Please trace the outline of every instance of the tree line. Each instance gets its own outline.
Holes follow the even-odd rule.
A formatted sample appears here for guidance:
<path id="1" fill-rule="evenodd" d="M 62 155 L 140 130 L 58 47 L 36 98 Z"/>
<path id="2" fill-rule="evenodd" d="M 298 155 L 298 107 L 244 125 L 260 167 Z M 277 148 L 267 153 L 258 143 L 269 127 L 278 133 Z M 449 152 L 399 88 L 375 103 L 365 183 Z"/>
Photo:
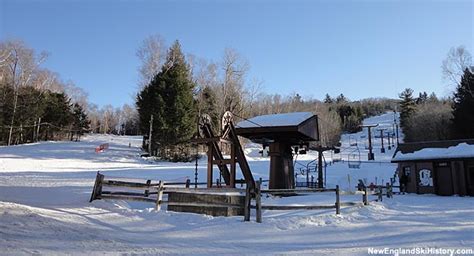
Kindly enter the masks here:
<path id="1" fill-rule="evenodd" d="M 59 139 L 67 138 L 71 140 L 77 139 L 90 128 L 85 109 L 85 92 L 70 82 L 65 82 L 60 79 L 59 75 L 41 66 L 49 55 L 43 52 L 38 54 L 21 41 L 0 41 L 0 144 L 5 145 L 18 144 L 42 140 Z"/>
<path id="2" fill-rule="evenodd" d="M 234 113 L 236 121 L 258 115 L 305 111 L 313 112 L 319 116 L 320 144 L 324 146 L 334 146 L 338 144 L 342 132 L 353 132 L 359 130 L 363 118 L 382 113 L 388 110 L 393 110 L 396 106 L 396 100 L 375 98 L 356 101 L 351 101 L 342 94 L 333 99 L 328 94 L 323 101 L 310 98 L 304 98 L 297 94 L 282 96 L 278 94 L 267 94 L 260 91 L 262 83 L 258 80 L 248 78 L 249 64 L 235 49 L 225 49 L 219 61 L 212 61 L 197 57 L 191 54 L 184 54 L 178 41 L 174 42 L 169 48 L 162 37 L 155 35 L 145 39 L 136 52 L 142 64 L 138 69 L 140 76 L 139 90 L 136 99 L 140 132 L 147 137 L 151 133 L 151 154 L 173 160 L 190 159 L 189 146 L 186 142 L 197 133 L 197 119 L 200 114 L 210 115 L 213 129 L 216 134 L 221 134 L 221 117 L 227 111 Z"/>
<path id="3" fill-rule="evenodd" d="M 474 79 L 471 54 L 463 47 L 457 47 L 450 50 L 447 57 L 442 63 L 442 69 L 443 75 L 449 83 L 456 86 L 455 90 L 451 96 L 443 98 L 438 98 L 433 92 L 429 95 L 425 92 L 420 92 L 416 98 L 412 89 L 408 88 L 399 94 L 400 100 L 400 124 L 403 130 L 405 137 L 405 142 L 429 141 L 459 139 L 474 139 Z"/>

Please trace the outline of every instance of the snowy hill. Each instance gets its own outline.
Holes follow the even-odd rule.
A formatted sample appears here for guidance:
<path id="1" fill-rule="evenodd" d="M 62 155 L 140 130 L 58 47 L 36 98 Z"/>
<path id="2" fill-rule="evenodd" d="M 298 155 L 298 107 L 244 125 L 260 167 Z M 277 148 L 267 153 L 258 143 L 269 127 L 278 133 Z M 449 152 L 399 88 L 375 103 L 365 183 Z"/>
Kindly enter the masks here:
<path id="1" fill-rule="evenodd" d="M 392 199 L 374 203 L 366 207 L 352 207 L 342 208 L 341 215 L 336 216 L 333 210 L 313 211 L 264 211 L 262 224 L 243 222 L 241 217 L 213 217 L 202 215 L 161 211 L 155 212 L 152 205 L 122 201 L 100 201 L 88 202 L 96 173 L 99 170 L 107 176 L 157 180 L 180 181 L 194 177 L 194 163 L 149 162 L 139 157 L 141 137 L 89 135 L 80 142 L 48 142 L 0 148 L 0 254 L 12 255 L 49 254 L 152 254 L 195 255 L 226 254 L 236 255 L 247 254 L 270 255 L 276 254 L 313 255 L 366 255 L 368 247 L 383 248 L 441 247 L 446 248 L 472 248 L 474 244 L 474 197 L 441 197 L 433 195 L 397 195 Z M 344 190 L 353 190 L 358 178 L 380 184 L 393 176 L 396 166 L 389 162 L 394 149 L 387 150 L 385 154 L 380 153 L 380 138 L 374 138 L 375 161 L 368 163 L 365 145 L 366 131 L 354 134 L 345 134 L 342 138 L 341 154 L 325 154 L 326 161 L 332 163 L 326 168 L 328 188 L 339 184 Z M 264 198 L 264 203 L 274 204 L 287 203 L 297 204 L 334 203 L 334 194 L 278 198 Z M 257 145 L 248 145 L 246 150 L 251 168 L 256 178 L 268 178 L 269 158 L 259 157 Z M 394 115 L 389 113 L 364 120 L 367 124 L 378 123 L 382 126 L 390 126 Z M 314 152 L 297 157 L 296 170 L 317 157 Z M 360 152 L 360 169 L 350 169 L 347 160 L 354 155 L 355 148 Z M 205 181 L 206 161 L 202 158 L 199 163 L 199 181 Z M 109 149 L 97 154 L 93 149 L 103 143 L 109 143 Z M 344 196 L 343 200 L 360 200 L 360 196 Z M 339 162 L 330 161 L 340 158 Z"/>

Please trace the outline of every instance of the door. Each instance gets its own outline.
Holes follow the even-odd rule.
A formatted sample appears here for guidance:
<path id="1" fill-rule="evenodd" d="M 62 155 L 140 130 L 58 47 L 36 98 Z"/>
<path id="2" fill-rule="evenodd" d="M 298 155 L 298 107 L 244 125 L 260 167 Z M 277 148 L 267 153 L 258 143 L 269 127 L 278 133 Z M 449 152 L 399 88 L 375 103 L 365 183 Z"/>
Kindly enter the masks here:
<path id="1" fill-rule="evenodd" d="M 447 196 L 455 194 L 454 193 L 453 188 L 452 173 L 451 168 L 448 162 L 439 162 L 435 164 L 436 168 L 436 193 L 439 195 L 443 195 Z"/>
<path id="2" fill-rule="evenodd" d="M 474 163 L 471 162 L 468 167 L 467 170 L 467 192 L 470 196 L 474 196 Z"/>

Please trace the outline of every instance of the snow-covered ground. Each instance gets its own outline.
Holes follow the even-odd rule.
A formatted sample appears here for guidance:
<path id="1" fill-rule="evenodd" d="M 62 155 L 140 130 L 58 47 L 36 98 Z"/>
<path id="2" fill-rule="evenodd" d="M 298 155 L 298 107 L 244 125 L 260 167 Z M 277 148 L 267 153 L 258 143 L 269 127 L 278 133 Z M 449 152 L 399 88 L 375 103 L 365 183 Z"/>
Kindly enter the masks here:
<path id="1" fill-rule="evenodd" d="M 432 195 L 396 195 L 392 198 L 363 207 L 344 207 L 340 215 L 335 215 L 334 210 L 316 211 L 263 211 L 263 223 L 250 222 L 244 222 L 242 217 L 214 217 L 196 214 L 161 211 L 155 212 L 152 205 L 122 201 L 107 201 L 103 200 L 88 202 L 96 173 L 100 171 L 107 176 L 158 180 L 181 181 L 194 178 L 194 163 L 184 163 L 151 162 L 139 157 L 141 138 L 98 135 L 89 135 L 80 142 L 48 142 L 0 148 L 0 255 L 61 254 L 83 255 L 108 254 L 187 254 L 205 255 L 214 254 L 237 255 L 247 254 L 270 255 L 279 254 L 306 255 L 367 255 L 369 248 L 402 248 L 425 247 L 448 248 L 474 248 L 474 197 L 443 197 Z M 366 135 L 364 131 L 356 134 L 344 135 L 342 139 L 342 151 L 340 155 L 325 154 L 328 164 L 333 158 L 343 160 L 327 166 L 327 187 L 339 185 L 345 190 L 353 190 L 358 178 L 380 184 L 393 176 L 396 166 L 389 161 L 395 149 L 388 150 L 385 154 L 380 154 L 380 139 L 374 139 L 375 162 L 367 163 Z M 334 193 L 323 194 L 281 198 L 264 198 L 264 204 L 334 204 Z M 268 178 L 269 159 L 258 156 L 258 148 L 250 145 L 246 150 L 251 168 L 256 178 Z M 388 114 L 367 119 L 365 123 L 380 123 L 390 127 L 393 114 Z M 306 155 L 299 155 L 295 167 L 297 171 L 317 156 L 313 151 Z M 360 169 L 348 168 L 348 158 L 355 159 L 355 152 L 360 152 Z M 201 158 L 198 169 L 200 182 L 205 180 L 206 161 Z M 110 143 L 110 148 L 102 153 L 95 153 L 94 148 L 102 143 Z M 343 201 L 361 201 L 360 196 L 342 196 Z"/>

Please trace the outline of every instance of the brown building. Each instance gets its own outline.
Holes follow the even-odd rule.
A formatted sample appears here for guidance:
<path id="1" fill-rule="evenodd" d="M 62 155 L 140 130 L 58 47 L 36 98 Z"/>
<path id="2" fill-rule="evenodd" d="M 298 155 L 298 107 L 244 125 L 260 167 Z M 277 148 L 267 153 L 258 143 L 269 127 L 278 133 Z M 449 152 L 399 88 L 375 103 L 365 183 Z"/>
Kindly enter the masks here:
<path id="1" fill-rule="evenodd" d="M 400 144 L 394 154 L 392 160 L 393 163 L 398 163 L 397 173 L 399 177 L 406 176 L 406 191 L 410 193 L 432 193 L 440 195 L 467 195 L 474 196 L 474 140 L 457 140 L 455 141 L 442 141 Z"/>

